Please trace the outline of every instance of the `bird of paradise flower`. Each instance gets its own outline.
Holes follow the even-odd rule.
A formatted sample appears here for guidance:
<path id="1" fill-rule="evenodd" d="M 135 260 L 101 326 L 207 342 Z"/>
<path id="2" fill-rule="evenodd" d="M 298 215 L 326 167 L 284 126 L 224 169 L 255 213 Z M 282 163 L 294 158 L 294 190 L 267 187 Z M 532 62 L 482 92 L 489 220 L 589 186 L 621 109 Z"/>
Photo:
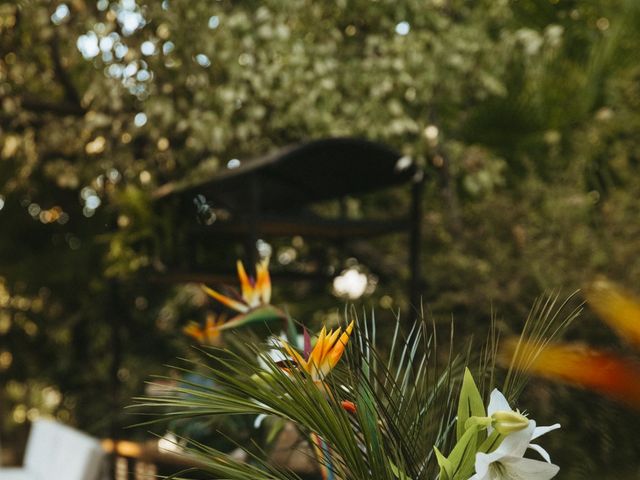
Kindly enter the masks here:
<path id="1" fill-rule="evenodd" d="M 183 331 L 201 343 L 221 342 L 220 335 L 222 331 L 278 319 L 290 322 L 289 317 L 271 303 L 272 286 L 269 271 L 269 259 L 266 258 L 256 265 L 256 278 L 254 279 L 248 275 L 242 262 L 238 260 L 236 265 L 240 286 L 240 295 L 226 295 L 203 284 L 201 288 L 209 296 L 237 314 L 228 321 L 208 319 L 205 328 L 200 328 L 198 324 L 189 324 Z M 343 354 L 354 326 L 352 321 L 343 332 L 341 328 L 327 332 L 324 326 L 312 350 L 311 340 L 305 328 L 304 335 L 304 351 L 302 355 L 287 343 L 283 343 L 283 348 L 300 371 L 308 374 L 316 385 L 324 392 L 329 393 L 323 381 L 339 361 Z M 310 436 L 310 441 L 317 458 L 323 480 L 333 480 L 335 476 L 332 464 L 331 449 L 323 438 L 312 432 Z M 342 408 L 349 413 L 356 413 L 355 405 L 349 401 L 340 401 Z"/>
<path id="2" fill-rule="evenodd" d="M 237 272 L 240 283 L 241 295 L 226 295 L 203 284 L 200 286 L 205 293 L 227 308 L 237 314 L 228 321 L 216 327 L 221 331 L 274 320 L 286 320 L 287 318 L 283 311 L 270 304 L 272 288 L 269 270 L 269 258 L 265 258 L 256 265 L 256 275 L 255 279 L 247 274 L 243 264 L 239 259 L 237 263 Z"/>
<path id="3" fill-rule="evenodd" d="M 542 350 L 535 340 L 506 341 L 502 353 L 502 358 L 510 358 L 512 367 L 519 371 L 590 390 L 600 393 L 635 409 L 640 409 L 640 362 L 633 358 L 579 344 L 570 343 L 546 345 Z M 620 338 L 636 348 L 640 348 L 640 299 L 607 279 L 598 278 L 585 289 L 587 303 L 599 317 L 605 323 L 615 331 Z"/>
<path id="4" fill-rule="evenodd" d="M 305 328 L 304 335 L 304 351 L 302 355 L 287 343 L 283 345 L 284 349 L 298 368 L 312 379 L 315 384 L 331 398 L 330 391 L 326 386 L 325 381 L 327 376 L 339 362 L 344 352 L 354 327 L 354 320 L 342 331 L 341 327 L 327 332 L 324 325 L 313 348 L 311 348 L 311 340 Z M 310 436 L 310 441 L 317 458 L 323 480 L 331 480 L 335 479 L 331 450 L 329 446 L 323 438 L 312 432 Z M 354 402 L 342 400 L 340 404 L 344 410 L 350 413 L 355 413 L 356 409 Z"/>
<path id="5" fill-rule="evenodd" d="M 342 333 L 341 327 L 327 332 L 325 327 L 322 328 L 314 347 L 310 350 L 310 339 L 305 330 L 305 348 L 304 357 L 288 344 L 283 345 L 286 351 L 300 368 L 309 375 L 316 384 L 320 386 L 322 385 L 326 377 L 339 361 L 343 354 L 354 326 L 353 320 Z"/>
<path id="6" fill-rule="evenodd" d="M 223 315 L 216 316 L 213 312 L 208 312 L 205 325 L 203 328 L 199 323 L 193 321 L 183 328 L 183 333 L 197 341 L 198 343 L 211 346 L 219 346 L 222 342 L 220 327 L 226 322 L 226 317 Z"/>

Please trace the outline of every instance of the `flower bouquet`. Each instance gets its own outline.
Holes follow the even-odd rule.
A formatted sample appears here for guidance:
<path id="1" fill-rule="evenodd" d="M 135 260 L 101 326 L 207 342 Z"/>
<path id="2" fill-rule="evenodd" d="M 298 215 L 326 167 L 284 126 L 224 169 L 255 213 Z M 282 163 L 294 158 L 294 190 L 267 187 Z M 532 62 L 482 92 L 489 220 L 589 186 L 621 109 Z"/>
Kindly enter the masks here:
<path id="1" fill-rule="evenodd" d="M 512 406 L 526 381 L 517 364 L 511 365 L 502 393 L 495 388 L 498 335 L 493 325 L 480 349 L 469 343 L 457 346 L 452 334 L 441 339 L 437 325 L 425 318 L 405 324 L 397 315 L 394 324 L 381 326 L 374 315 L 356 314 L 354 307 L 345 309 L 343 326 L 322 327 L 316 336 L 271 302 L 271 285 L 267 259 L 256 267 L 256 281 L 249 277 L 239 262 L 240 294 L 226 293 L 203 286 L 204 292 L 236 314 L 228 320 L 211 316 L 204 327 L 191 323 L 184 331 L 199 343 L 199 357 L 179 369 L 184 373 L 181 381 L 158 396 L 138 399 L 138 408 L 163 410 L 160 419 L 189 420 L 236 417 L 252 418 L 252 431 L 237 442 L 235 451 L 225 452 L 193 438 L 178 438 L 186 453 L 197 461 L 199 470 L 216 478 L 239 479 L 303 479 L 291 465 L 274 460 L 269 447 L 286 426 L 295 431 L 299 440 L 293 448 L 311 460 L 316 470 L 314 478 L 354 480 L 487 479 L 550 479 L 560 470 L 536 440 L 561 425 L 542 427 Z M 559 304 L 557 296 L 535 304 L 524 330 L 530 342 L 541 344 L 558 334 L 579 312 L 578 308 L 565 313 L 572 297 Z M 270 335 L 262 339 L 248 333 L 255 325 L 267 326 Z M 524 457 L 527 451 L 540 458 Z"/>

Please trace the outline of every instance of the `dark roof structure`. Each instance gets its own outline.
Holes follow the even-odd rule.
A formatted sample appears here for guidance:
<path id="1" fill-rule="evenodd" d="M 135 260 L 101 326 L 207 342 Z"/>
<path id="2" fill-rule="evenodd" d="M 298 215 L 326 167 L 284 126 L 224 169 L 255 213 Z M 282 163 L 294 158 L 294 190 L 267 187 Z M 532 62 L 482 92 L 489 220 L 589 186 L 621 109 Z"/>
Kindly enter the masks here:
<path id="1" fill-rule="evenodd" d="M 410 269 L 411 275 L 410 296 L 413 303 L 419 300 L 419 272 L 421 201 L 423 180 L 422 170 L 415 162 L 387 146 L 366 140 L 354 138 L 328 138 L 292 145 L 258 158 L 238 161 L 209 178 L 197 179 L 188 183 L 170 183 L 159 188 L 153 196 L 157 205 L 184 212 L 198 210 L 199 215 L 207 218 L 199 223 L 191 215 L 186 238 L 194 245 L 189 245 L 181 251 L 194 251 L 196 245 L 223 236 L 240 240 L 245 246 L 247 260 L 252 264 L 256 261 L 256 241 L 260 238 L 299 235 L 332 241 L 363 239 L 392 232 L 405 231 L 409 234 Z M 397 213 L 383 219 L 352 219 L 344 215 L 329 218 L 312 212 L 308 207 L 315 203 L 369 193 L 411 183 L 412 199 L 410 211 Z M 172 270 L 166 281 L 192 281 L 221 280 L 230 272 L 201 271 L 198 262 L 191 262 L 191 268 L 182 262 L 182 268 Z"/>
<path id="2" fill-rule="evenodd" d="M 281 213 L 320 201 L 375 191 L 408 182 L 416 173 L 416 165 L 407 157 L 402 157 L 399 153 L 384 145 L 360 139 L 348 138 L 329 138 L 293 145 L 268 155 L 242 162 L 238 168 L 228 168 L 218 173 L 212 178 L 199 181 L 186 186 L 167 184 L 155 193 L 156 200 L 171 196 L 191 198 L 198 194 L 203 194 L 213 204 L 239 214 L 252 212 L 254 183 L 258 184 L 260 199 L 260 211 L 264 213 Z"/>

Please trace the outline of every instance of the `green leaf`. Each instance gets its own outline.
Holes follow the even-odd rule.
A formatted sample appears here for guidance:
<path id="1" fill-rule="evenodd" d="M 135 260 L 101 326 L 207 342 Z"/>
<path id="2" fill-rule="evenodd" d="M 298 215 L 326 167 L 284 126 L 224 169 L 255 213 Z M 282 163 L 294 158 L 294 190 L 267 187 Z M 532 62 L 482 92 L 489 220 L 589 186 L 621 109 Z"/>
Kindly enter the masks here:
<path id="1" fill-rule="evenodd" d="M 500 444 L 503 440 L 504 436 L 500 434 L 497 430 L 494 430 L 482 443 L 478 449 L 478 452 L 489 453 L 495 450 Z"/>
<path id="2" fill-rule="evenodd" d="M 219 331 L 228 330 L 236 328 L 245 327 L 257 324 L 262 324 L 277 320 L 284 320 L 285 316 L 283 312 L 277 308 L 271 305 L 268 305 L 261 307 L 244 314 L 239 315 L 233 318 L 219 327 Z"/>
<path id="3" fill-rule="evenodd" d="M 440 452 L 438 448 L 434 446 L 434 450 L 438 464 L 441 468 L 439 476 L 439 480 L 453 480 L 453 473 L 454 469 L 450 461 Z"/>
<path id="4" fill-rule="evenodd" d="M 399 480 L 412 480 L 410 477 L 389 459 L 389 462 L 391 470 L 395 477 Z"/>
<path id="5" fill-rule="evenodd" d="M 286 332 L 288 343 L 291 345 L 296 346 L 298 345 L 297 338 L 297 331 L 295 322 L 291 316 L 287 312 L 286 319 L 286 325 L 287 327 Z"/>
<path id="6" fill-rule="evenodd" d="M 482 417 L 486 416 L 485 408 L 480 394 L 471 373 L 467 367 L 465 371 L 458 404 L 456 432 L 458 441 L 460 441 L 465 433 L 465 425 L 468 419 L 472 416 Z"/>
<path id="7" fill-rule="evenodd" d="M 275 418 L 270 427 L 266 436 L 266 440 L 267 444 L 271 444 L 285 427 L 287 422 L 281 418 Z"/>
<path id="8" fill-rule="evenodd" d="M 376 478 L 385 478 L 389 472 L 390 466 L 385 460 L 385 449 L 381 432 L 379 428 L 379 422 L 375 399 L 372 392 L 365 383 L 359 385 L 356 401 L 357 408 L 356 413 L 362 436 L 362 442 L 368 454 L 371 470 L 373 472 L 377 472 Z"/>
<path id="9" fill-rule="evenodd" d="M 453 468 L 452 480 L 467 480 L 473 472 L 475 461 L 475 455 L 477 451 L 478 441 L 479 426 L 476 424 L 467 429 L 461 439 L 457 442 L 448 459 Z"/>

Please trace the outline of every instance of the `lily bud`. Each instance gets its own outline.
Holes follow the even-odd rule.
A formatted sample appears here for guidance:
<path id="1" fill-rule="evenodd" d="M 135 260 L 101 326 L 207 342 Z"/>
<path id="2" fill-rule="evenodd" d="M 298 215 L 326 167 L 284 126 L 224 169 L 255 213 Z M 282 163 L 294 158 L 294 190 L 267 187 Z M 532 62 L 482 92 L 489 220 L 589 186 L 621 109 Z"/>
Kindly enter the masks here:
<path id="1" fill-rule="evenodd" d="M 499 434 L 506 435 L 522 430 L 528 426 L 529 420 L 523 415 L 514 411 L 501 410 L 496 412 L 491 415 L 492 421 L 492 425 Z"/>

